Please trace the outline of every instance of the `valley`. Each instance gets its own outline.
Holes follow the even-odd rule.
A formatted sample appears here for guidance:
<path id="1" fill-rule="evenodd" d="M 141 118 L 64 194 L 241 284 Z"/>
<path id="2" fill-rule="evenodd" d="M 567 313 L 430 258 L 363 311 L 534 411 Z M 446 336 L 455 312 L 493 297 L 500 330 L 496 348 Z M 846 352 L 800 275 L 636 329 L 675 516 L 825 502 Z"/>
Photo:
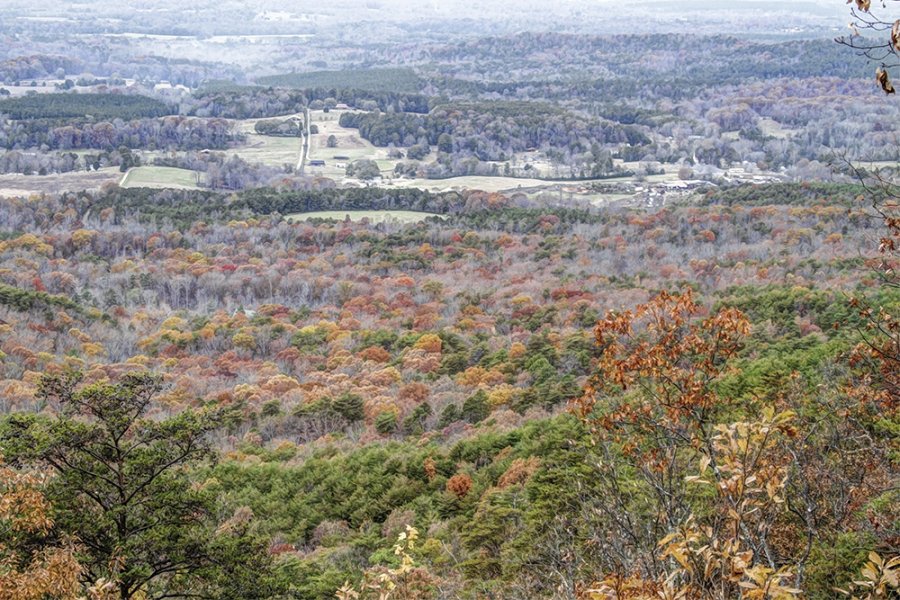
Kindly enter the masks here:
<path id="1" fill-rule="evenodd" d="M 632 3 L 445 0 L 218 1 L 5 0 L 0 12 L 0 600 L 834 600 L 891 600 L 900 592 L 900 106 L 896 98 L 899 14 L 892 3 L 640 0 Z"/>

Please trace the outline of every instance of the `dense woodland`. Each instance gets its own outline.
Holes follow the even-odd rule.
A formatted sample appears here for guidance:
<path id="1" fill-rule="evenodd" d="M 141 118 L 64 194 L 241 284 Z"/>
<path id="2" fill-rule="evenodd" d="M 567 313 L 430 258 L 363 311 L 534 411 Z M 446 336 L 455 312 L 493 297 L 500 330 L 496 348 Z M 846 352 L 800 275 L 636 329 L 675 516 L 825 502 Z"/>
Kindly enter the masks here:
<path id="1" fill-rule="evenodd" d="M 631 552 L 654 554 L 655 541 L 632 542 L 606 514 L 610 482 L 598 467 L 589 429 L 568 412 L 604 355 L 590 331 L 607 308 L 651 301 L 657 291 L 690 284 L 706 315 L 720 309 L 740 310 L 749 324 L 714 392 L 730 402 L 729 418 L 756 418 L 756 407 L 772 402 L 806 418 L 863 409 L 845 389 L 858 375 L 842 358 L 852 352 L 865 319 L 844 295 L 872 284 L 865 257 L 881 225 L 869 218 L 854 186 L 780 186 L 712 192 L 704 204 L 652 212 L 549 209 L 486 193 L 436 196 L 421 192 L 362 190 L 275 193 L 263 189 L 230 197 L 200 192 L 121 191 L 4 202 L 2 258 L 11 268 L 2 270 L 4 410 L 29 412 L 46 404 L 37 374 L 80 369 L 90 383 L 151 369 L 165 378 L 146 410 L 158 419 L 211 404 L 232 411 L 213 437 L 219 464 L 198 467 L 194 475 L 216 498 L 218 514 L 252 514 L 254 539 L 267 539 L 271 585 L 296 598 L 332 598 L 338 588 L 387 556 L 407 524 L 421 531 L 424 542 L 412 553 L 433 595 L 456 598 L 501 589 L 506 597 L 546 597 L 631 564 Z M 880 482 L 889 472 L 890 414 L 867 404 L 859 419 L 818 422 L 816 435 L 795 440 L 790 487 L 813 484 L 820 453 L 829 458 L 829 492 L 804 497 L 820 531 L 804 552 L 804 587 L 812 598 L 829 598 L 833 585 L 845 585 L 866 560 L 866 548 L 889 549 L 894 542 L 892 495 Z M 334 222 L 289 225 L 279 215 L 286 212 L 354 208 L 411 209 L 445 214 L 445 220 L 412 227 Z M 805 544 L 804 520 L 787 512 L 773 561 L 795 564 L 794 544 Z M 861 509 L 831 505 L 829 499 L 852 490 Z M 900 297 L 888 290 L 876 298 L 882 307 L 897 307 Z M 630 509 L 631 519 L 652 519 L 653 504 Z M 8 432 L 39 426 L 13 420 Z M 12 444 L 7 459 L 26 456 Z"/>
<path id="2" fill-rule="evenodd" d="M 372 68 L 360 70 L 349 70 L 303 73 L 296 73 L 263 77 L 256 80 L 261 85 L 286 88 L 315 89 L 319 88 L 358 89 L 368 90 L 374 92 L 394 92 L 415 93 L 421 90 L 425 82 L 419 78 L 413 70 L 407 68 L 389 69 L 379 69 Z"/>
<path id="3" fill-rule="evenodd" d="M 8 99 L 0 101 L 0 114 L 6 115 L 8 119 L 21 120 L 38 118 L 59 119 L 76 119 L 89 116 L 99 119 L 132 119 L 142 117 L 159 117 L 171 113 L 171 109 L 159 100 L 137 95 L 107 94 L 81 94 L 68 95 L 50 94 L 38 94 L 21 98 Z"/>
<path id="4" fill-rule="evenodd" d="M 874 82 L 866 63 L 816 29 L 815 39 L 796 39 L 790 19 L 757 38 L 682 33 L 611 35 L 522 31 L 513 15 L 502 25 L 462 18 L 426 26 L 403 22 L 346 30 L 331 23 L 346 7 L 282 23 L 285 8 L 260 0 L 273 14 L 199 1 L 188 19 L 168 0 L 138 23 L 129 8 L 82 3 L 76 16 L 49 22 L 14 0 L 0 28 L 0 175 L 14 183 L 101 170 L 114 174 L 91 190 L 75 184 L 61 193 L 19 193 L 0 184 L 0 598 L 14 600 L 536 600 L 891 600 L 900 595 L 900 319 L 897 105 L 887 65 Z M 386 155 L 399 178 L 499 177 L 560 178 L 567 187 L 481 192 L 477 183 L 431 192 L 382 179 Z M 127 186 L 120 173 L 142 165 L 188 169 L 198 184 L 169 189 Z M 306 125 L 334 132 L 327 160 L 347 160 L 345 181 L 311 170 Z M 848 44 L 865 53 L 876 33 L 891 57 L 900 51 L 887 20 L 868 27 Z M 584 31 L 591 11 L 584 7 L 566 31 Z M 858 18 L 878 8 L 859 0 L 850 4 Z M 382 13 L 384 3 L 367 3 L 367 15 Z M 710 14 L 716 32 L 727 17 Z"/>
<path id="5" fill-rule="evenodd" d="M 422 148 L 426 155 L 434 145 L 439 152 L 463 158 L 473 157 L 480 162 L 509 160 L 516 152 L 540 149 L 574 171 L 601 176 L 613 170 L 612 155 L 601 151 L 604 146 L 643 146 L 649 143 L 649 138 L 632 126 L 584 118 L 550 106 L 533 103 L 479 103 L 439 105 L 425 116 L 406 113 L 342 113 L 340 125 L 358 129 L 361 136 L 378 146 L 396 146 L 409 148 L 410 158 L 416 158 L 415 149 Z M 464 174 L 455 169 L 452 174 Z"/>
<path id="6" fill-rule="evenodd" d="M 242 138 L 233 129 L 233 125 L 224 119 L 201 119 L 177 116 L 171 116 L 155 119 L 148 118 L 128 121 L 117 119 L 111 121 L 46 119 L 10 120 L 0 128 L 0 143 L 10 150 L 16 149 L 25 150 L 36 148 L 52 150 L 105 149 L 124 147 L 131 149 L 162 150 L 181 150 L 222 149 Z"/>

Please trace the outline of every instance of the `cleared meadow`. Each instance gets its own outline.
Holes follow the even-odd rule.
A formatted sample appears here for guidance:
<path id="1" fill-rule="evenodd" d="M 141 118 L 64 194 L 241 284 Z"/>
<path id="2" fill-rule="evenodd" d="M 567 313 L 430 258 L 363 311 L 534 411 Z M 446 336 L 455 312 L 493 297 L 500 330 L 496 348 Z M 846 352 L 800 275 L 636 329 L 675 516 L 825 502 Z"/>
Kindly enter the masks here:
<path id="1" fill-rule="evenodd" d="M 285 219 L 289 221 L 304 221 L 316 218 L 342 220 L 349 217 L 351 221 L 359 221 L 366 219 L 373 223 L 380 223 L 388 221 L 393 221 L 405 224 L 421 222 L 430 217 L 441 217 L 441 215 L 423 212 L 399 210 L 353 210 L 341 211 L 319 211 L 286 215 Z"/>
<path id="2" fill-rule="evenodd" d="M 171 167 L 147 166 L 131 168 L 122 179 L 119 185 L 124 188 L 135 188 L 140 187 L 166 189 L 200 189 L 199 182 L 204 175 L 196 171 Z"/>
<path id="3" fill-rule="evenodd" d="M 358 130 L 341 127 L 339 123 L 340 116 L 346 111 L 334 110 L 327 113 L 323 111 L 310 111 L 311 123 L 318 127 L 319 133 L 311 135 L 309 160 L 325 160 L 325 167 L 312 167 L 307 163 L 308 173 L 340 180 L 345 178 L 346 165 L 358 159 L 371 159 L 376 161 L 384 177 L 392 176 L 394 167 L 399 161 L 388 158 L 388 149 L 377 147 L 359 136 Z M 335 137 L 335 146 L 329 148 L 327 144 L 330 135 Z"/>
<path id="4" fill-rule="evenodd" d="M 32 194 L 58 194 L 66 191 L 99 189 L 105 184 L 119 181 L 121 174 L 117 167 L 109 167 L 94 171 L 79 171 L 41 176 L 37 175 L 7 174 L 0 175 L 0 197 L 11 197 L 28 196 Z"/>
<path id="5" fill-rule="evenodd" d="M 250 119 L 237 122 L 237 129 L 246 136 L 246 142 L 240 146 L 226 151 L 229 156 L 235 155 L 250 163 L 258 163 L 268 166 L 279 168 L 286 164 L 296 166 L 300 157 L 303 141 L 303 137 L 286 137 L 262 135 L 255 132 L 256 122 L 268 120 L 284 120 L 294 117 L 305 118 L 301 112 L 294 115 L 287 115 L 270 119 Z"/>

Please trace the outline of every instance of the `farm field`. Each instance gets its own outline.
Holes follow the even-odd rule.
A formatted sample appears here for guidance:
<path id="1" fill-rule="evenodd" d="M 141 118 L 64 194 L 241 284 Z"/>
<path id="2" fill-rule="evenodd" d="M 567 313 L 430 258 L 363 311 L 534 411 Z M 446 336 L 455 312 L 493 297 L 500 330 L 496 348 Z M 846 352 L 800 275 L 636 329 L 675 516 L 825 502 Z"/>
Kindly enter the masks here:
<path id="1" fill-rule="evenodd" d="M 778 139 L 786 139 L 799 131 L 797 130 L 786 127 L 771 118 L 761 118 L 759 122 L 759 127 L 764 135 L 774 137 Z"/>
<path id="2" fill-rule="evenodd" d="M 19 81 L 20 85 L 8 85 L 0 84 L 0 88 L 6 89 L 12 98 L 21 97 L 36 93 L 41 94 L 57 93 L 61 90 L 55 86 L 64 83 L 64 80 L 58 79 L 36 79 L 34 80 L 27 80 Z M 83 86 L 74 86 L 72 90 L 83 92 L 90 92 L 94 88 Z M 36 85 L 32 86 L 30 81 L 35 81 Z"/>
<path id="3" fill-rule="evenodd" d="M 382 172 L 383 185 L 406 188 L 414 188 L 432 192 L 439 191 L 476 189 L 488 192 L 504 192 L 521 190 L 538 191 L 557 191 L 560 185 L 574 186 L 591 181 L 577 181 L 514 177 L 464 176 L 441 179 L 416 179 L 395 178 L 392 172 L 399 160 L 388 158 L 388 149 L 379 147 L 360 137 L 357 130 L 340 126 L 339 121 L 342 114 L 349 111 L 333 110 L 329 112 L 311 111 L 311 122 L 319 127 L 319 133 L 311 136 L 309 160 L 325 160 L 325 166 L 311 167 L 307 164 L 308 173 L 346 182 L 345 171 L 347 163 L 362 159 L 375 160 Z M 537 173 L 551 173 L 550 165 L 537 160 L 534 153 L 523 153 L 516 162 L 528 162 L 534 165 Z M 677 173 L 671 168 L 663 174 L 647 176 L 644 180 L 650 184 L 667 183 L 678 179 Z M 612 183 L 631 183 L 634 179 L 633 175 L 597 180 Z M 618 162 L 622 168 L 636 170 L 641 167 L 638 162 Z M 588 201 L 604 203 L 609 200 L 618 200 L 622 197 L 598 199 L 593 197 Z M 327 147 L 327 139 L 333 135 L 337 145 L 332 148 Z M 433 159 L 432 155 L 423 162 Z"/>
<path id="4" fill-rule="evenodd" d="M 432 191 L 475 189 L 490 192 L 543 189 L 552 190 L 562 186 L 574 186 L 585 185 L 593 182 L 616 183 L 632 183 L 635 179 L 630 176 L 593 180 L 574 181 L 570 180 L 548 180 L 527 178 L 481 176 L 461 176 L 443 179 L 393 179 L 392 184 L 397 187 L 409 187 Z M 675 173 L 646 176 L 645 181 L 651 184 L 667 183 L 678 179 Z"/>
<path id="5" fill-rule="evenodd" d="M 338 180 L 345 178 L 346 164 L 361 159 L 371 159 L 376 161 L 384 176 L 391 175 L 394 167 L 399 161 L 388 158 L 387 148 L 379 148 L 359 136 L 357 130 L 339 126 L 340 116 L 346 111 L 334 110 L 327 113 L 323 111 L 310 111 L 310 122 L 318 127 L 320 133 L 311 135 L 309 160 L 325 160 L 325 167 L 309 167 L 310 173 Z M 336 140 L 336 146 L 332 148 L 327 147 L 327 140 L 332 134 Z"/>
<path id="6" fill-rule="evenodd" d="M 380 223 L 388 221 L 395 221 L 403 224 L 420 222 L 430 217 L 441 217 L 441 215 L 423 212 L 399 210 L 349 210 L 347 211 L 320 211 L 288 215 L 284 218 L 289 221 L 306 221 L 314 218 L 344 220 L 347 216 L 352 221 L 359 221 L 366 219 L 373 223 Z"/>
<path id="7" fill-rule="evenodd" d="M 299 160 L 303 141 L 302 137 L 282 137 L 261 135 L 255 132 L 254 128 L 259 119 L 251 119 L 238 122 L 238 130 L 246 135 L 246 143 L 241 146 L 227 151 L 229 155 L 236 155 L 249 163 L 260 163 L 265 165 L 279 168 L 286 164 L 295 166 Z M 278 119 L 285 119 L 295 116 L 303 117 L 302 112 L 295 115 L 287 115 Z"/>
<path id="8" fill-rule="evenodd" d="M 489 192 L 514 191 L 518 189 L 547 188 L 562 184 L 569 184 L 573 182 L 555 182 L 536 179 L 505 177 L 479 176 L 463 176 L 444 179 L 402 179 L 398 178 L 393 180 L 393 185 L 397 187 L 415 188 L 430 191 L 459 190 L 466 189 L 476 189 Z"/>
<path id="9" fill-rule="evenodd" d="M 203 176 L 199 172 L 171 167 L 143 166 L 130 169 L 122 179 L 119 185 L 124 188 L 138 188 L 136 187 L 183 189 L 200 189 L 198 178 Z"/>
<path id="10" fill-rule="evenodd" d="M 10 197 L 27 196 L 33 194 L 57 194 L 65 191 L 78 190 L 95 190 L 107 183 L 114 183 L 118 181 L 121 175 L 117 167 L 110 167 L 95 171 L 80 171 L 42 176 L 36 175 L 8 174 L 0 175 L 0 197 Z"/>

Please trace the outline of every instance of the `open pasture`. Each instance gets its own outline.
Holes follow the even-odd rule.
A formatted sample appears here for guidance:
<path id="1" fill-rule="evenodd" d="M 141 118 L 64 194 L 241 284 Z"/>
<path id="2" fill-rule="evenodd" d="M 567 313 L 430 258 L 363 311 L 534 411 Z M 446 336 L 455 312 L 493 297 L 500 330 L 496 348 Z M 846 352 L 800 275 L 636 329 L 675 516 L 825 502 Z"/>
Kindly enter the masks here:
<path id="1" fill-rule="evenodd" d="M 256 133 L 255 126 L 258 121 L 271 119 L 249 119 L 236 122 L 238 131 L 246 136 L 246 141 L 241 146 L 227 150 L 228 155 L 235 155 L 250 163 L 258 163 L 273 167 L 279 168 L 286 164 L 296 166 L 299 160 L 303 142 L 303 137 L 285 137 L 262 135 Z M 278 120 L 288 119 L 294 117 L 305 118 L 302 113 L 274 118 Z"/>
<path id="2" fill-rule="evenodd" d="M 289 221 L 305 221 L 316 218 L 342 220 L 349 217 L 351 221 L 360 221 L 367 218 L 371 223 L 396 222 L 404 224 L 420 222 L 430 217 L 438 217 L 442 216 L 433 213 L 399 210 L 353 210 L 341 211 L 320 211 L 288 215 L 284 218 Z"/>
<path id="3" fill-rule="evenodd" d="M 377 147 L 360 137 L 357 130 L 341 127 L 339 123 L 340 115 L 347 111 L 333 110 L 329 112 L 315 111 L 310 112 L 311 124 L 317 125 L 319 132 L 311 136 L 309 160 L 325 160 L 325 167 L 309 167 L 310 173 L 338 180 L 344 179 L 347 164 L 356 160 L 365 159 L 375 160 L 385 177 L 391 176 L 397 160 L 388 158 L 388 149 Z M 333 134 L 336 145 L 328 148 L 327 142 Z"/>
<path id="4" fill-rule="evenodd" d="M 124 188 L 135 188 L 140 187 L 166 189 L 200 189 L 200 183 L 204 175 L 200 172 L 170 167 L 148 166 L 131 168 L 122 179 L 119 185 Z"/>
<path id="5" fill-rule="evenodd" d="M 10 197 L 29 196 L 33 194 L 57 194 L 67 191 L 100 189 L 104 184 L 117 182 L 122 176 L 117 167 L 109 167 L 95 171 L 79 171 L 41 176 L 37 175 L 7 174 L 0 175 L 0 197 Z"/>

